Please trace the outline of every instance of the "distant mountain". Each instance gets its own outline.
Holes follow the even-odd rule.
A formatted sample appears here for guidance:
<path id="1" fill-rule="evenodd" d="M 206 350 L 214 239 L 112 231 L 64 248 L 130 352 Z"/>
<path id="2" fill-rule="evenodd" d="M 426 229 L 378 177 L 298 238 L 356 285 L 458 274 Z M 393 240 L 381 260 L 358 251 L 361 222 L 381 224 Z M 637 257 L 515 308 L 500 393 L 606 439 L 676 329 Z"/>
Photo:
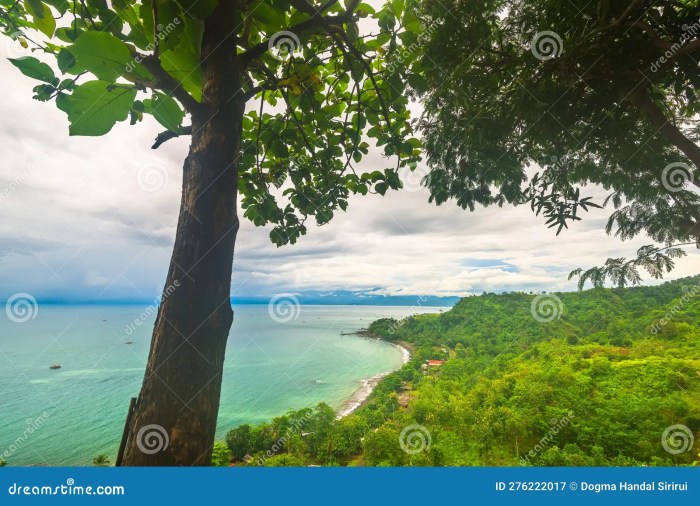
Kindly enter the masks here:
<path id="1" fill-rule="evenodd" d="M 459 301 L 461 297 L 444 297 L 428 295 L 386 295 L 378 293 L 378 289 L 373 290 L 361 291 L 338 290 L 326 291 L 313 290 L 283 294 L 289 297 L 293 296 L 303 305 L 357 305 L 380 306 L 409 306 L 450 307 Z M 247 297 L 231 297 L 232 304 L 267 304 L 276 296 L 259 296 Z"/>

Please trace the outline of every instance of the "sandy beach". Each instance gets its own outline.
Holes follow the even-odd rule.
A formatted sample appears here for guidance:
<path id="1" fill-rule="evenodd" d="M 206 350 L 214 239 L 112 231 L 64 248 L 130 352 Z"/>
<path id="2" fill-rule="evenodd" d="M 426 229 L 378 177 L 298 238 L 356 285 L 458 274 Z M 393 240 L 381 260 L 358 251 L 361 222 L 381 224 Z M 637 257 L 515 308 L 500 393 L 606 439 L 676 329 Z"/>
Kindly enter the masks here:
<path id="1" fill-rule="evenodd" d="M 360 386 L 343 404 L 338 414 L 337 419 L 350 415 L 364 404 L 378 383 L 385 377 L 395 371 L 390 371 L 373 376 L 370 378 L 362 380 Z M 395 343 L 390 343 L 401 351 L 402 355 L 402 366 L 406 364 L 411 358 L 411 353 L 408 348 L 401 344 Z"/>

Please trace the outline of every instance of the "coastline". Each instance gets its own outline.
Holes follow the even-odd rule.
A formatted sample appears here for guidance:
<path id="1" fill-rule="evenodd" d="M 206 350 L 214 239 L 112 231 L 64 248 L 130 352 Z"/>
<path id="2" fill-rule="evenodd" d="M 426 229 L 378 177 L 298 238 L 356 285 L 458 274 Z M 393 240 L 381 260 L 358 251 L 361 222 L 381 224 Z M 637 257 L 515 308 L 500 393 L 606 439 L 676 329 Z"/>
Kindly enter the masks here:
<path id="1" fill-rule="evenodd" d="M 353 394 L 344 402 L 339 410 L 336 419 L 341 419 L 353 413 L 365 404 L 372 392 L 382 379 L 399 369 L 409 361 L 412 355 L 411 350 L 403 343 L 388 343 L 399 349 L 402 355 L 402 362 L 400 367 L 394 370 L 378 374 L 370 378 L 361 380 L 361 386 L 353 392 Z"/>

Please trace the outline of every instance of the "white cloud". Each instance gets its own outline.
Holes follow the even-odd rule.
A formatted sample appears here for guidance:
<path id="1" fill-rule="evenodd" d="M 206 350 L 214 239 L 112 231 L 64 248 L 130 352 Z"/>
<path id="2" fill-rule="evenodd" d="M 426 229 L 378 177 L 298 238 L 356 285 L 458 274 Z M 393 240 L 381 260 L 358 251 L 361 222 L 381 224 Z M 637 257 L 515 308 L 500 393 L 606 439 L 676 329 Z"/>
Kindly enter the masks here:
<path id="1" fill-rule="evenodd" d="M 155 152 L 149 148 L 160 128 L 152 121 L 132 127 L 121 123 L 107 136 L 96 138 L 69 138 L 65 115 L 52 104 L 31 100 L 32 82 L 2 58 L 0 62 L 4 100 L 0 102 L 2 159 L 0 163 L 0 274 L 3 280 L 0 300 L 18 291 L 29 292 L 40 298 L 96 299 L 152 298 L 165 279 L 179 208 L 182 163 L 186 155 L 188 139 L 174 139 Z M 415 192 L 394 192 L 384 196 L 351 197 L 349 212 L 338 214 L 330 224 L 320 228 L 312 226 L 298 244 L 277 249 L 268 239 L 268 231 L 244 222 L 239 234 L 234 269 L 234 295 L 250 295 L 314 289 L 379 289 L 383 293 L 462 295 L 484 291 L 573 289 L 576 282 L 565 279 L 570 269 L 601 264 L 609 256 L 632 256 L 639 246 L 652 241 L 642 238 L 624 243 L 602 231 L 608 212 L 595 210 L 558 237 L 525 207 L 479 209 L 471 214 L 450 203 L 438 207 L 429 203 L 426 189 Z M 137 183 L 139 168 L 152 163 L 167 173 L 167 185 L 158 191 L 144 192 Z M 679 261 L 673 277 L 697 274 L 698 256 L 693 250 L 688 258 Z M 363 163 L 366 168 L 384 167 L 382 160 L 376 156 Z"/>

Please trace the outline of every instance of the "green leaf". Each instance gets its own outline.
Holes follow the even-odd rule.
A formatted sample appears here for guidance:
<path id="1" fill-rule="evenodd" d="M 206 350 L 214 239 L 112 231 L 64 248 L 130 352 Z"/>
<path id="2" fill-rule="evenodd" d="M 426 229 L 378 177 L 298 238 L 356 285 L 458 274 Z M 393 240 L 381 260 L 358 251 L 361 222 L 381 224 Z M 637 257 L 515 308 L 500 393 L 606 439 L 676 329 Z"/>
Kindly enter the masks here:
<path id="1" fill-rule="evenodd" d="M 177 3 L 181 5 L 186 13 L 198 19 L 203 20 L 207 18 L 214 10 L 218 4 L 218 0 L 181 0 Z"/>
<path id="2" fill-rule="evenodd" d="M 89 81 L 77 87 L 71 95 L 61 95 L 57 100 L 58 107 L 67 113 L 70 124 L 69 135 L 84 136 L 99 136 L 108 133 L 117 122 L 126 120 L 133 105 L 137 94 L 136 89 L 130 86 L 118 85 L 104 81 Z"/>
<path id="3" fill-rule="evenodd" d="M 319 209 L 316 214 L 316 221 L 318 225 L 322 225 L 327 223 L 331 221 L 333 217 L 333 210 L 329 209 Z"/>
<path id="4" fill-rule="evenodd" d="M 24 57 L 17 59 L 9 59 L 9 61 L 21 71 L 25 75 L 31 78 L 39 80 L 48 83 L 52 83 L 55 79 L 54 73 L 50 66 L 33 57 Z"/>
<path id="5" fill-rule="evenodd" d="M 74 43 L 78 36 L 82 34 L 83 30 L 70 27 L 59 27 L 55 33 L 55 37 L 61 41 L 68 43 Z"/>
<path id="6" fill-rule="evenodd" d="M 357 8 L 356 11 L 360 11 L 365 12 L 369 14 L 373 14 L 377 11 L 370 4 L 364 3 L 360 3 Z"/>
<path id="7" fill-rule="evenodd" d="M 60 72 L 66 73 L 76 64 L 76 60 L 72 53 L 68 49 L 64 48 L 59 53 L 57 58 L 57 62 Z"/>
<path id="8" fill-rule="evenodd" d="M 265 2 L 259 2 L 256 6 L 252 8 L 251 16 L 255 19 L 267 25 L 272 25 L 276 27 L 283 27 L 285 19 L 285 14 L 284 10 L 276 8 L 264 1 Z"/>
<path id="9" fill-rule="evenodd" d="M 135 74 L 145 78 L 150 78 L 148 71 L 132 57 L 129 48 L 120 40 L 109 32 L 95 32 L 91 31 L 81 34 L 74 44 L 68 48 L 71 53 L 75 58 L 75 64 L 67 70 L 71 73 L 76 74 L 87 71 L 93 74 L 100 80 L 114 82 L 121 76 L 129 74 Z"/>
<path id="10" fill-rule="evenodd" d="M 346 32 L 350 41 L 354 42 L 358 39 L 359 35 L 359 28 L 357 23 L 353 22 L 349 22 L 346 26 Z"/>
<path id="11" fill-rule="evenodd" d="M 348 64 L 350 67 L 352 77 L 355 81 L 359 82 L 363 79 L 365 72 L 365 68 L 361 62 L 353 58 L 349 60 Z"/>
<path id="12" fill-rule="evenodd" d="M 402 22 L 403 26 L 408 30 L 412 32 L 417 34 L 421 34 L 423 30 L 420 20 L 412 10 L 406 10 Z"/>
<path id="13" fill-rule="evenodd" d="M 139 14 L 142 20 L 143 29 L 148 42 L 153 45 L 154 41 L 154 21 L 152 1 L 150 0 L 143 0 L 139 6 Z"/>
<path id="14" fill-rule="evenodd" d="M 25 8 L 32 17 L 33 23 L 37 29 L 43 33 L 48 37 L 52 37 L 56 28 L 56 22 L 50 9 L 47 5 L 43 4 L 40 0 L 25 0 Z"/>
<path id="15" fill-rule="evenodd" d="M 169 130 L 176 132 L 182 124 L 185 114 L 178 103 L 171 96 L 155 92 L 152 100 L 144 100 L 145 112 L 152 114 L 159 123 Z"/>
<path id="16" fill-rule="evenodd" d="M 30 15 L 34 16 L 38 16 L 39 18 L 43 18 L 44 16 L 43 4 L 42 4 L 41 0 L 26 0 L 24 3 L 25 8 Z"/>
<path id="17" fill-rule="evenodd" d="M 45 84 L 41 84 L 41 85 L 34 87 L 33 90 L 35 94 L 33 98 L 38 101 L 45 102 L 51 99 L 56 89 L 53 85 Z"/>
<path id="18" fill-rule="evenodd" d="M 133 7 L 128 0 L 112 0 L 113 5 L 120 18 L 125 21 L 131 26 L 136 26 L 140 25 L 138 16 L 136 12 Z"/>
<path id="19" fill-rule="evenodd" d="M 58 12 L 62 15 L 64 15 L 68 10 L 70 6 L 68 0 L 45 0 L 46 3 L 52 6 L 57 9 Z"/>
<path id="20" fill-rule="evenodd" d="M 424 77 L 419 74 L 413 73 L 408 75 L 408 82 L 411 87 L 416 91 L 420 93 L 425 93 L 428 89 L 428 82 Z"/>
<path id="21" fill-rule="evenodd" d="M 203 29 L 203 22 L 185 18 L 185 28 L 182 32 L 178 46 L 172 50 L 161 51 L 161 66 L 187 90 L 197 101 L 201 101 L 202 81 L 202 76 L 200 60 L 201 54 L 201 44 Z"/>

